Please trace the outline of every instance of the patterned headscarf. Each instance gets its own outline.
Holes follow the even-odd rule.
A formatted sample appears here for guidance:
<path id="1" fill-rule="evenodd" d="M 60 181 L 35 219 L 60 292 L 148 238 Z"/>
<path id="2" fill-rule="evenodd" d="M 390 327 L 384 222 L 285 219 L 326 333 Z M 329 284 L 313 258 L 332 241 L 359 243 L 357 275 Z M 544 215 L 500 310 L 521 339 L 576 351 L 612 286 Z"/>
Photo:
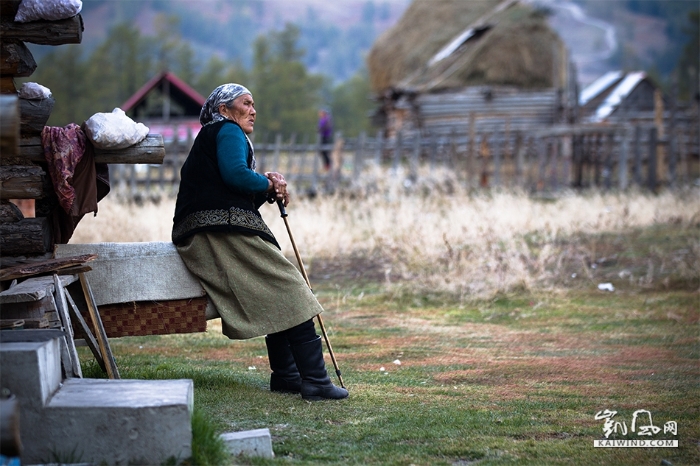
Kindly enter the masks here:
<path id="1" fill-rule="evenodd" d="M 200 122 L 202 126 L 226 119 L 219 112 L 219 106 L 234 100 L 238 97 L 247 94 L 253 96 L 248 89 L 241 85 L 233 83 L 230 83 L 221 85 L 214 90 L 207 99 L 200 112 Z"/>
<path id="2" fill-rule="evenodd" d="M 253 95 L 245 86 L 233 83 L 229 83 L 218 86 L 210 95 L 205 102 L 200 112 L 200 122 L 203 126 L 227 119 L 219 113 L 219 106 L 234 100 L 241 95 Z M 248 136 L 244 134 L 248 143 L 252 154 L 251 169 L 256 170 L 256 160 L 253 146 Z"/>

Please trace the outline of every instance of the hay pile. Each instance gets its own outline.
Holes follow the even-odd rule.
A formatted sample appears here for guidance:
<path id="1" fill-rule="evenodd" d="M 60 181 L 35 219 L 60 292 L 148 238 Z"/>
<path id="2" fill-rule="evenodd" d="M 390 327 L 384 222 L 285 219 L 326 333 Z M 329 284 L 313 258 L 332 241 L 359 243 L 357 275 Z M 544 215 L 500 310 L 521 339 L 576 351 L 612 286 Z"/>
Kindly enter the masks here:
<path id="1" fill-rule="evenodd" d="M 503 0 L 414 0 L 397 24 L 378 38 L 367 57 L 371 84 L 374 91 L 380 93 L 390 88 L 410 89 L 422 92 L 476 85 L 509 85 L 532 89 L 564 86 L 566 74 L 567 53 L 562 41 L 548 26 L 546 15 L 521 2 L 516 2 L 500 11 L 495 12 Z M 470 26 L 491 25 L 480 37 L 469 40 L 447 58 L 428 67 L 428 62 L 439 50 Z"/>

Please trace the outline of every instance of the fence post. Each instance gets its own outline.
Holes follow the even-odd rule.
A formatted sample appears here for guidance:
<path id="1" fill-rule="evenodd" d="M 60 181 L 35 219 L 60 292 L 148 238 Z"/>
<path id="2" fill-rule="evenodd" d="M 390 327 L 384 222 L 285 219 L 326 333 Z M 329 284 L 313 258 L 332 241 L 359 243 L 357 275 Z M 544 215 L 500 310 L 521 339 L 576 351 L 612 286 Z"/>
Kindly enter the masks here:
<path id="1" fill-rule="evenodd" d="M 414 131 L 414 145 L 409 169 L 410 171 L 409 176 L 413 181 L 417 180 L 418 176 L 418 165 L 420 156 L 421 148 L 421 144 L 422 144 L 420 131 Z"/>
<path id="2" fill-rule="evenodd" d="M 402 147 L 402 130 L 398 130 L 396 135 L 395 142 L 392 165 L 392 169 L 395 174 L 398 170 L 400 160 Z"/>
<path id="3" fill-rule="evenodd" d="M 281 141 L 282 137 L 280 133 L 277 133 L 275 137 L 274 153 L 273 168 L 268 171 L 280 172 L 280 161 Z"/>
<path id="4" fill-rule="evenodd" d="M 500 187 L 501 183 L 501 154 L 505 152 L 505 148 L 506 144 L 505 139 L 499 141 L 499 134 L 497 130 L 494 132 L 493 143 L 493 183 L 494 187 Z"/>
<path id="5" fill-rule="evenodd" d="M 358 182 L 362 168 L 364 157 L 364 148 L 366 141 L 366 134 L 363 130 L 359 136 L 357 140 L 357 145 L 354 156 L 353 167 L 353 178 L 355 182 Z"/>
<path id="6" fill-rule="evenodd" d="M 562 137 L 561 144 L 562 172 L 562 183 L 566 188 L 570 188 L 572 185 L 572 140 L 573 136 L 571 134 L 567 134 Z"/>
<path id="7" fill-rule="evenodd" d="M 647 160 L 648 174 L 647 185 L 652 192 L 656 192 L 657 184 L 657 161 L 658 139 L 657 135 L 658 131 L 656 127 L 650 128 L 648 161 Z"/>
<path id="8" fill-rule="evenodd" d="M 614 133 L 610 132 L 604 135 L 605 140 L 603 148 L 604 155 L 603 164 L 603 182 L 605 190 L 609 190 L 611 187 L 611 182 L 613 168 L 612 151 L 613 141 L 614 137 Z"/>
<path id="9" fill-rule="evenodd" d="M 634 183 L 639 186 L 643 185 L 642 184 L 642 152 L 641 148 L 642 128 L 637 124 L 634 131 L 634 166 L 633 171 Z"/>
<path id="10" fill-rule="evenodd" d="M 524 188 L 524 163 L 525 153 L 527 145 L 527 138 L 522 132 L 518 131 L 516 138 L 515 166 L 516 185 L 520 188 Z"/>
<path id="11" fill-rule="evenodd" d="M 622 191 L 626 190 L 628 185 L 628 169 L 629 135 L 629 127 L 624 127 L 621 131 L 620 138 L 621 136 L 621 145 L 620 156 L 618 164 L 618 188 Z"/>
<path id="12" fill-rule="evenodd" d="M 382 155 L 384 148 L 384 130 L 379 130 L 375 136 L 375 146 L 374 161 L 378 168 L 381 165 Z"/>
<path id="13" fill-rule="evenodd" d="M 476 187 L 476 183 L 474 182 L 474 178 L 476 175 L 476 159 L 477 155 L 476 146 L 476 132 L 475 121 L 476 117 L 474 112 L 470 112 L 469 116 L 468 137 L 467 162 L 466 164 L 467 178 L 466 176 L 468 190 Z M 453 147 L 455 144 L 453 141 Z"/>

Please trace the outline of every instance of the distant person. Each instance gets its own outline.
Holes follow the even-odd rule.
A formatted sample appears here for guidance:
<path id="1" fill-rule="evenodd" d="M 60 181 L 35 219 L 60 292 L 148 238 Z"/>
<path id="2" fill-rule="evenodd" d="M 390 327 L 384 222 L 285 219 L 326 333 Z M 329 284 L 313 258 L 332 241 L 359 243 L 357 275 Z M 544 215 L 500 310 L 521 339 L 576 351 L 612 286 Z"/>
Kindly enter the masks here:
<path id="1" fill-rule="evenodd" d="M 271 369 L 270 390 L 276 392 L 300 393 L 305 400 L 340 399 L 348 397 L 348 391 L 333 384 L 328 376 L 323 357 L 321 339 L 316 333 L 313 318 L 323 310 L 298 269 L 283 255 L 275 238 L 257 209 L 266 201 L 288 203 L 287 183 L 281 174 L 273 172 L 261 174 L 255 172 L 256 165 L 253 146 L 247 134 L 252 133 L 257 113 L 252 95 L 245 87 L 232 83 L 216 87 L 201 109 L 200 120 L 202 127 L 181 170 L 181 181 L 176 203 L 172 239 L 185 265 L 199 279 L 222 320 L 223 333 L 231 339 L 245 339 L 264 335 Z"/>
<path id="2" fill-rule="evenodd" d="M 326 110 L 323 109 L 319 110 L 318 132 L 320 136 L 321 149 L 320 154 L 324 164 L 324 170 L 326 171 L 330 170 L 331 166 L 330 150 L 327 147 L 332 141 L 333 130 L 330 115 Z"/>

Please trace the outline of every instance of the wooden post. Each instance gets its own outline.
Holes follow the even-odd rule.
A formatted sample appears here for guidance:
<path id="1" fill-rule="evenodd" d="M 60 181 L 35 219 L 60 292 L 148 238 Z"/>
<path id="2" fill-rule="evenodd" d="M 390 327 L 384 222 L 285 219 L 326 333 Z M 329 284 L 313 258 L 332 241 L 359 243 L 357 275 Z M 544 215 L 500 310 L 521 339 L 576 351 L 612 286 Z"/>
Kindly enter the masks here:
<path id="1" fill-rule="evenodd" d="M 562 170 L 562 182 L 567 189 L 572 187 L 572 143 L 573 137 L 571 134 L 567 134 L 562 137 L 561 144 Z"/>
<path id="2" fill-rule="evenodd" d="M 420 131 L 415 131 L 414 141 L 414 145 L 412 153 L 410 165 L 409 169 L 410 171 L 409 175 L 412 180 L 417 180 L 418 176 L 418 167 L 421 149 L 421 144 L 422 144 Z"/>
<path id="3" fill-rule="evenodd" d="M 79 274 L 80 281 L 85 297 L 89 313 L 91 317 L 102 356 L 110 379 L 121 379 L 109 343 L 105 330 L 103 326 L 91 288 L 84 273 Z"/>
<path id="4" fill-rule="evenodd" d="M 677 184 L 677 167 L 678 153 L 676 127 L 676 92 L 675 83 L 673 84 L 671 94 L 669 130 L 668 135 L 668 183 L 671 188 L 676 188 Z"/>
<path id="5" fill-rule="evenodd" d="M 71 360 L 71 374 L 68 376 L 76 376 L 82 378 L 82 373 L 78 354 L 75 346 L 73 329 L 69 313 L 67 307 L 67 303 L 64 288 L 57 274 L 54 274 L 54 295 L 56 307 L 65 335 L 66 342 Z"/>
<path id="6" fill-rule="evenodd" d="M 501 186 L 501 154 L 505 152 L 506 143 L 505 139 L 499 142 L 499 135 L 497 131 L 494 133 L 493 142 L 493 184 L 496 188 Z"/>
<path id="7" fill-rule="evenodd" d="M 621 146 L 618 167 L 618 187 L 620 191 L 626 190 L 628 186 L 628 168 L 629 146 L 629 127 L 624 127 L 621 133 Z"/>
<path id="8" fill-rule="evenodd" d="M 375 144 L 374 161 L 378 168 L 381 165 L 382 155 L 384 148 L 384 130 L 379 130 L 375 137 Z"/>
<path id="9" fill-rule="evenodd" d="M 353 181 L 358 182 L 363 166 L 364 152 L 364 148 L 366 141 L 366 133 L 362 132 L 359 137 L 357 141 L 357 145 L 356 150 L 354 155 L 353 168 Z"/>
<path id="10" fill-rule="evenodd" d="M 648 161 L 648 171 L 647 186 L 651 191 L 656 192 L 657 186 L 657 151 L 658 147 L 657 128 L 654 127 L 650 128 Z"/>
<path id="11" fill-rule="evenodd" d="M 633 175 L 634 183 L 638 186 L 642 186 L 642 152 L 641 148 L 642 128 L 637 124 L 634 131 L 634 142 L 633 146 L 634 156 L 634 160 Z"/>
<path id="12" fill-rule="evenodd" d="M 395 174 L 398 170 L 400 162 L 403 141 L 402 140 L 402 132 L 403 131 L 399 130 L 396 135 L 395 142 L 392 165 L 392 169 Z"/>
<path id="13" fill-rule="evenodd" d="M 477 155 L 476 146 L 476 134 L 475 119 L 476 117 L 474 112 L 470 112 L 469 116 L 468 137 L 468 147 L 466 168 L 467 174 L 466 179 L 468 188 L 474 188 L 473 177 L 476 176 L 476 159 Z"/>
<path id="14" fill-rule="evenodd" d="M 665 134 L 663 118 L 664 110 L 664 105 L 662 91 L 657 88 L 654 92 L 654 123 L 656 130 L 656 141 L 658 146 L 655 150 L 655 152 L 657 159 L 654 163 L 656 170 L 656 180 L 663 180 L 666 176 L 665 162 L 666 148 L 661 146 L 660 142 L 664 140 L 666 135 Z"/>
<path id="15" fill-rule="evenodd" d="M 612 150 L 613 145 L 614 133 L 610 132 L 604 136 L 605 138 L 603 150 L 604 155 L 603 164 L 603 182 L 605 190 L 609 190 L 611 188 L 613 167 Z"/>
<path id="16" fill-rule="evenodd" d="M 527 139 L 522 132 L 518 132 L 516 136 L 515 169 L 516 184 L 520 189 L 524 188 L 524 168 L 525 154 L 527 146 Z"/>

